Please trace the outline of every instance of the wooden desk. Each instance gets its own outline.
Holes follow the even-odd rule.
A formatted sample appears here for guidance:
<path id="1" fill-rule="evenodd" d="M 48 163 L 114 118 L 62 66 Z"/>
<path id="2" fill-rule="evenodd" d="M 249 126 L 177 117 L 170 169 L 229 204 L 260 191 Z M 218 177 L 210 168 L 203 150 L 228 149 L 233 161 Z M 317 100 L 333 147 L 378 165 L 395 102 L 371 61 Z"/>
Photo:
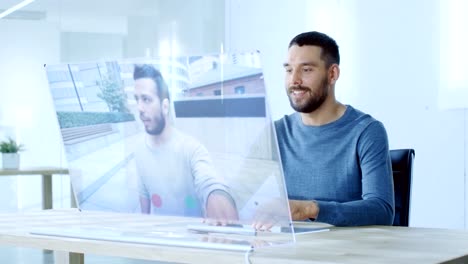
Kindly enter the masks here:
<path id="1" fill-rule="evenodd" d="M 58 174 L 61 175 L 69 173 L 68 169 L 61 168 L 47 167 L 37 167 L 35 168 L 31 168 L 9 169 L 0 169 L 0 176 L 32 176 L 37 175 L 35 176 L 42 175 L 42 209 L 53 209 L 53 200 L 52 179 L 52 175 Z M 74 202 L 74 198 L 72 194 L 72 199 L 72 205 Z"/>
<path id="2" fill-rule="evenodd" d="M 248 257 L 252 263 L 389 263 L 468 263 L 468 232 L 455 230 L 374 226 L 353 228 L 333 228 L 328 232 L 297 235 L 295 244 L 291 244 L 259 249 L 251 253 Z M 183 263 L 245 263 L 245 252 L 224 251 L 190 248 L 171 247 L 167 246 L 92 240 L 31 235 L 28 231 L 41 226 L 52 226 L 67 227 L 79 225 L 98 225 L 105 227 L 133 228 L 137 227 L 147 231 L 157 223 L 173 223 L 181 218 L 148 216 L 135 214 L 131 215 L 97 212 L 81 212 L 71 210 L 51 210 L 12 214 L 0 214 L 0 243 L 13 246 L 46 249 L 64 252 L 71 252 L 71 263 L 79 263 L 83 261 L 83 254 L 92 254 Z"/>

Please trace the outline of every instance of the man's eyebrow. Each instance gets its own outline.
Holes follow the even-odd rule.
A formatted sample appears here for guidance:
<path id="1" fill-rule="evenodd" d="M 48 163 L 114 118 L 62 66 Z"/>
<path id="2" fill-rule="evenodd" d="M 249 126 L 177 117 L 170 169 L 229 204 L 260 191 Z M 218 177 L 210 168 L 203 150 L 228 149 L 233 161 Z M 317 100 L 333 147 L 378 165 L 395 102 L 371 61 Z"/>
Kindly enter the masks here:
<path id="1" fill-rule="evenodd" d="M 309 66 L 318 67 L 318 64 L 314 62 L 305 62 L 303 63 L 298 64 L 301 66 Z M 288 67 L 291 65 L 288 63 L 283 63 L 283 67 Z"/>
<path id="2" fill-rule="evenodd" d="M 313 62 L 304 62 L 306 63 L 301 63 L 302 66 L 312 66 L 316 67 L 319 65 L 317 63 Z"/>

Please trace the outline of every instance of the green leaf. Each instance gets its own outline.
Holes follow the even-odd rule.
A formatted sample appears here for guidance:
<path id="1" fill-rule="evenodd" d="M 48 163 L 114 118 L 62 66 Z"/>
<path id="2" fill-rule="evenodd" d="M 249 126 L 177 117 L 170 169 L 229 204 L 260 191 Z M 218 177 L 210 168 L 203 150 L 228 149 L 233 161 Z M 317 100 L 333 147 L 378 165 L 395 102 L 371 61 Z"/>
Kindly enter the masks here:
<path id="1" fill-rule="evenodd" d="M 10 138 L 6 141 L 4 141 L 0 142 L 0 152 L 3 153 L 16 153 L 24 150 L 24 146 L 22 144 L 18 144 L 11 138 Z"/>

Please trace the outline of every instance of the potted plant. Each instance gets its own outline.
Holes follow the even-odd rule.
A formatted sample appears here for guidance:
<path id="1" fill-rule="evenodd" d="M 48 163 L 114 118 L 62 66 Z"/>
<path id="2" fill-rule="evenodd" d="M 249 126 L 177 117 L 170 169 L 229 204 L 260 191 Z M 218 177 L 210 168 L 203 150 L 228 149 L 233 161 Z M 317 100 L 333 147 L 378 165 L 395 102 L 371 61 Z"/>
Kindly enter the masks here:
<path id="1" fill-rule="evenodd" d="M 16 141 L 11 138 L 8 139 L 8 140 L 0 142 L 0 151 L 2 154 L 3 168 L 6 169 L 18 169 L 19 167 L 20 157 L 18 152 L 24 150 L 24 146 L 22 144 L 18 144 Z"/>

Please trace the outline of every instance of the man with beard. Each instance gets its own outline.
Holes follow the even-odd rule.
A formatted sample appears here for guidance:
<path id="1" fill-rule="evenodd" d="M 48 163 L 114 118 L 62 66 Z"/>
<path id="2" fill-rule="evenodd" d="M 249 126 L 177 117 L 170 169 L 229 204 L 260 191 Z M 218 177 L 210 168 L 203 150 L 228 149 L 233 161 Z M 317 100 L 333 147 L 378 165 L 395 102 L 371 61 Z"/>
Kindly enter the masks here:
<path id="1" fill-rule="evenodd" d="M 139 117 L 143 123 L 146 133 L 142 147 L 135 153 L 135 157 L 139 179 L 140 205 L 143 213 L 185 216 L 206 217 L 211 223 L 226 224 L 238 219 L 238 215 L 234 201 L 228 191 L 227 187 L 216 175 L 208 152 L 205 147 L 193 138 L 183 133 L 172 126 L 169 120 L 170 106 L 170 98 L 168 88 L 164 81 L 160 72 L 150 65 L 135 65 L 133 78 L 135 82 L 134 94 L 138 109 Z"/>
<path id="2" fill-rule="evenodd" d="M 286 91 L 291 105 L 296 112 L 275 122 L 280 153 L 285 175 L 286 184 L 290 201 L 290 208 L 293 220 L 315 220 L 339 226 L 378 225 L 392 225 L 394 215 L 394 198 L 392 173 L 387 134 L 383 124 L 372 117 L 350 106 L 338 102 L 335 97 L 335 85 L 340 75 L 338 46 L 334 40 L 325 34 L 316 31 L 299 34 L 290 41 L 287 58 L 284 67 L 286 73 L 285 80 Z"/>

